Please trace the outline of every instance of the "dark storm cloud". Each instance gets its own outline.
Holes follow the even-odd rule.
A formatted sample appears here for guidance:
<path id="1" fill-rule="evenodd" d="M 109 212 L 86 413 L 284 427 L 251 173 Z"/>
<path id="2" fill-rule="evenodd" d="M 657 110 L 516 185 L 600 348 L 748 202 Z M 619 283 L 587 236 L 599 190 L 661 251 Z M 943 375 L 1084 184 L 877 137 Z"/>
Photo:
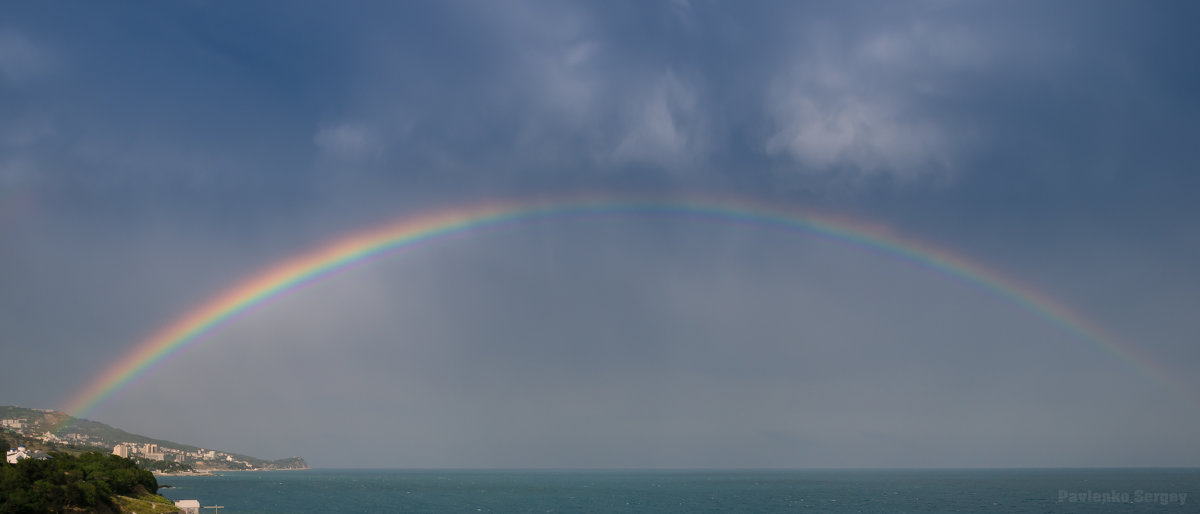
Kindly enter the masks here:
<path id="1" fill-rule="evenodd" d="M 1009 305 L 913 268 L 761 232 L 645 222 L 528 227 L 345 275 L 267 307 L 169 362 L 95 412 L 95 417 L 135 431 L 267 456 L 303 453 L 318 465 L 682 466 L 1195 464 L 1185 447 L 1198 419 L 1181 405 L 1195 399 L 1197 263 L 1198 113 L 1192 5 L 1116 3 L 676 2 L 359 3 L 349 6 L 291 3 L 6 6 L 0 31 L 0 300 L 5 356 L 58 355 L 53 384 L 19 370 L 0 376 L 4 402 L 51 408 L 145 334 L 257 269 L 350 230 L 422 208 L 492 198 L 587 190 L 734 193 L 864 217 L 979 260 L 1080 310 L 1172 373 L 1185 392 L 1155 391 L 1124 366 Z M 1105 415 L 1111 402 L 1127 406 L 1126 416 Z"/>
<path id="2" fill-rule="evenodd" d="M 1015 9 L 995 4 L 919 3 L 904 6 L 764 3 L 734 9 L 712 3 L 534 4 L 418 4 L 351 9 L 255 4 L 217 9 L 188 6 L 119 10 L 15 13 L 4 34 L 6 68 L 27 106 L 10 131 L 58 129 L 55 150 L 72 149 L 56 176 L 87 190 L 122 185 L 126 196 L 156 191 L 208 200 L 289 187 L 271 201 L 330 186 L 310 175 L 319 168 L 335 183 L 419 178 L 486 192 L 531 182 L 558 185 L 651 185 L 810 188 L 825 182 L 978 180 L 1013 193 L 1048 185 L 1101 187 L 1141 166 L 1140 176 L 1165 174 L 1195 154 L 1184 138 L 1196 107 L 1184 47 L 1170 45 L 1184 13 L 1148 12 L 1122 5 L 1062 4 Z M 81 170 L 99 165 L 108 171 L 100 180 Z M 1146 170 L 1146 158 L 1169 163 Z"/>

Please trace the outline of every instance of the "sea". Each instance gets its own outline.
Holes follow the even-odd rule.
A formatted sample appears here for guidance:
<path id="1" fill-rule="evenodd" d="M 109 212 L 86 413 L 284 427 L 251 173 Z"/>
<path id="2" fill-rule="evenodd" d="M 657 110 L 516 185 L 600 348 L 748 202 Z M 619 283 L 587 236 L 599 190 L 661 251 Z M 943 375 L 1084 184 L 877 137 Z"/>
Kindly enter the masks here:
<path id="1" fill-rule="evenodd" d="M 971 512 L 1022 513 L 1200 513 L 1200 469 L 1055 469 L 675 471 L 567 470 L 313 470 L 297 471 L 229 472 L 214 476 L 158 477 L 160 493 L 173 500 L 197 499 L 202 507 L 222 506 L 221 510 L 201 509 L 222 514 L 257 513 L 400 512 L 425 513 L 711 513 L 715 512 L 910 513 Z"/>

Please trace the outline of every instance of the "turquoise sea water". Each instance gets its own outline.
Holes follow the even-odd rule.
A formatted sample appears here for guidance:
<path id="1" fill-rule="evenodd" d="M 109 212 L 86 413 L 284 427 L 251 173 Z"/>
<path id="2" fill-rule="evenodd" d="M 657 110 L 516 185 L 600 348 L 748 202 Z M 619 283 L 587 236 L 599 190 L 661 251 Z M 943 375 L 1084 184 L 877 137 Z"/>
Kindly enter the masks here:
<path id="1" fill-rule="evenodd" d="M 551 513 L 634 512 L 689 513 L 718 512 L 806 512 L 859 513 L 999 512 L 1014 513 L 1081 512 L 1139 513 L 1144 512 L 1200 512 L 1200 469 L 1089 469 L 1085 470 L 846 470 L 758 471 L 498 471 L 334 470 L 235 472 L 213 477 L 159 477 L 159 485 L 174 485 L 159 492 L 172 499 L 199 499 L 202 506 L 223 505 L 222 514 L 257 512 L 432 512 Z"/>

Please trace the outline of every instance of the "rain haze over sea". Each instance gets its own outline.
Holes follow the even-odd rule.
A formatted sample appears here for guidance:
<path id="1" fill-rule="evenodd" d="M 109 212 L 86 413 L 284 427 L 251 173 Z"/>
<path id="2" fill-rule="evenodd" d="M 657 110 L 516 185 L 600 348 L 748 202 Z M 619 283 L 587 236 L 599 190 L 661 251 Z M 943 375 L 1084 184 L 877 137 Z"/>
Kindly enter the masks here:
<path id="1" fill-rule="evenodd" d="M 163 490 L 170 499 L 202 498 L 201 505 L 220 503 L 232 512 L 554 512 L 559 513 L 634 512 L 689 513 L 716 512 L 828 512 L 869 513 L 988 512 L 1020 514 L 1054 512 L 1105 513 L 1196 512 L 1194 489 L 1200 481 L 1200 470 L 1129 469 L 939 470 L 683 471 L 438 471 L 338 470 L 236 473 L 218 477 L 162 478 L 178 486 Z"/>
<path id="2" fill-rule="evenodd" d="M 269 511 L 289 496 L 362 487 L 365 509 L 620 511 L 622 497 L 661 510 L 786 509 L 798 501 L 860 506 L 862 511 L 989 509 L 1014 511 L 1195 508 L 1142 503 L 1058 502 L 1059 491 L 1186 493 L 1200 462 L 1200 272 L 1200 61 L 1199 4 L 1089 1 L 1026 2 L 516 1 L 12 3 L 0 7 L 0 346 L 0 405 L 61 409 L 138 434 L 269 459 L 300 455 L 318 471 L 161 479 L 203 500 Z M 462 469 L 446 473 L 322 469 Z M 416 504 L 390 493 L 425 494 Z"/>

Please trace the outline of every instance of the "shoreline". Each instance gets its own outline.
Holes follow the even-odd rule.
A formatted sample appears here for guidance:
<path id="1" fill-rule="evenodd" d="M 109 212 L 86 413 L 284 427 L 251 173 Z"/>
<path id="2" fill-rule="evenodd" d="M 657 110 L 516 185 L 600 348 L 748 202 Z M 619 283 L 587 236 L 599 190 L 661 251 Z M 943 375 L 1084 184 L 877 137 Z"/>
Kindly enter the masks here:
<path id="1" fill-rule="evenodd" d="M 219 476 L 218 473 L 229 473 L 263 471 L 300 471 L 312 468 L 281 468 L 279 469 L 225 469 L 205 469 L 189 471 L 171 472 L 165 472 L 151 471 L 156 477 L 163 476 L 167 477 L 176 476 Z"/>
<path id="2" fill-rule="evenodd" d="M 198 471 L 192 471 L 170 472 L 163 472 L 151 471 L 155 477 L 166 476 L 170 477 L 173 476 L 215 476 L 215 474 L 206 470 L 202 470 Z"/>

